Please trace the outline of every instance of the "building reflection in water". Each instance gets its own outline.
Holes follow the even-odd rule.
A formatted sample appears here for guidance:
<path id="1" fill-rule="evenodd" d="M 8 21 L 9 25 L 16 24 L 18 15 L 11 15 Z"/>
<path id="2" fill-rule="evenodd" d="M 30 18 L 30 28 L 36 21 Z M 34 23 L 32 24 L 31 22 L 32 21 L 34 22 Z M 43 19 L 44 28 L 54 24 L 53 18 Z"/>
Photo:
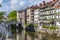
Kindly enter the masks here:
<path id="1" fill-rule="evenodd" d="M 30 32 L 25 32 L 25 30 L 24 30 L 18 34 L 19 36 L 19 40 L 60 40 L 60 37 L 59 37 L 55 34 L 54 33 L 50 35 L 47 33 L 42 33 Z"/>

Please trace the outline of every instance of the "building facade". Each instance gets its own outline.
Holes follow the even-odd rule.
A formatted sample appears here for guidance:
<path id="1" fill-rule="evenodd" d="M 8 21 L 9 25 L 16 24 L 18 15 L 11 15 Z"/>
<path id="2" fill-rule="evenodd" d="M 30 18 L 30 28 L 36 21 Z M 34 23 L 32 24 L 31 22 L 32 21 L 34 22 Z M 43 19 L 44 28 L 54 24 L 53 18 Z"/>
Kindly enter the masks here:
<path id="1" fill-rule="evenodd" d="M 26 17 L 26 10 L 20 10 L 22 11 L 18 11 L 17 14 L 17 21 L 19 22 L 23 22 L 21 23 L 25 24 L 27 20 Z"/>
<path id="2" fill-rule="evenodd" d="M 39 25 L 42 26 L 44 25 L 49 26 L 51 25 L 60 26 L 60 0 L 51 0 L 51 1 L 46 3 L 44 0 L 43 3 L 40 3 L 39 6 L 37 5 L 26 8 L 24 12 L 24 10 L 20 11 L 18 15 L 20 15 L 18 18 L 17 16 L 18 20 L 20 19 L 21 22 L 21 19 L 23 23 L 27 22 L 28 24 L 31 23 L 37 24 L 39 27 Z"/>
<path id="3" fill-rule="evenodd" d="M 60 15 L 59 13 L 60 5 L 59 4 L 59 0 L 52 0 L 51 2 L 47 2 L 46 5 L 42 5 L 42 7 L 40 9 L 40 25 L 45 26 L 49 26 L 53 25 L 56 26 L 60 26 L 60 23 L 58 22 L 60 21 L 59 19 Z M 58 20 L 59 20 L 59 21 L 56 21 Z"/>
<path id="4" fill-rule="evenodd" d="M 47 3 L 45 4 L 47 5 L 41 5 L 45 7 L 41 7 L 40 10 L 40 24 L 44 26 L 45 25 L 49 26 L 50 25 L 54 25 L 55 21 L 55 13 L 54 4 L 52 0 L 51 2 Z M 55 0 L 54 2 L 56 2 Z"/>
<path id="5" fill-rule="evenodd" d="M 34 23 L 34 10 L 30 8 L 28 8 L 26 9 L 27 13 L 26 16 L 27 14 L 27 23 L 29 24 L 30 23 Z"/>

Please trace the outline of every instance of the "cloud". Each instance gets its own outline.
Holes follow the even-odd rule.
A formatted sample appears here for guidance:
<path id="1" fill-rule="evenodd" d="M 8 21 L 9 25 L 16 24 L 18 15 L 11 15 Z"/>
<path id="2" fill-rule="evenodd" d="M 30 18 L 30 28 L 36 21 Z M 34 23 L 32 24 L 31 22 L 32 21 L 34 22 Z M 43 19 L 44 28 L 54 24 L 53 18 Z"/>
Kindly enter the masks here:
<path id="1" fill-rule="evenodd" d="M 19 4 L 20 6 L 24 6 L 26 3 L 23 1 L 22 0 Z"/>
<path id="2" fill-rule="evenodd" d="M 14 5 L 15 6 L 11 6 L 11 10 L 16 10 L 16 6 Z"/>
<path id="3" fill-rule="evenodd" d="M 11 10 L 16 10 L 16 9 L 18 5 L 17 5 L 19 1 L 20 0 L 11 0 L 10 2 L 11 4 L 10 8 L 11 6 Z"/>
<path id="4" fill-rule="evenodd" d="M 14 10 L 20 10 L 24 9 L 28 6 L 32 6 L 33 5 L 38 4 L 43 1 L 45 0 L 0 0 L 0 5 L 2 2 L 2 7 L 0 7 L 0 11 L 7 11 L 8 12 Z M 48 1 L 50 0 L 46 0 L 44 1 Z"/>
<path id="5" fill-rule="evenodd" d="M 3 1 L 4 0 L 0 0 L 0 5 Z"/>
<path id="6" fill-rule="evenodd" d="M 0 10 L 1 11 L 6 11 L 7 13 L 8 7 L 9 6 L 3 6 L 5 7 L 1 7 Z"/>
<path id="7" fill-rule="evenodd" d="M 34 2 L 38 0 L 36 0 L 29 0 L 29 2 Z"/>
<path id="8" fill-rule="evenodd" d="M 19 0 L 11 0 L 11 4 L 13 5 L 17 4 Z"/>

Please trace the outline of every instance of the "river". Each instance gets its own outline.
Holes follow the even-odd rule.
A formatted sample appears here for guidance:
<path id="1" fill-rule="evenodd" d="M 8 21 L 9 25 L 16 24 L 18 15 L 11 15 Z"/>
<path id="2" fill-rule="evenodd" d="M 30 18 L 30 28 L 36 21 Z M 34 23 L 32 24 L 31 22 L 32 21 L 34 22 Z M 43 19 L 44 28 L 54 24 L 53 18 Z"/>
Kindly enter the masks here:
<path id="1" fill-rule="evenodd" d="M 16 39 L 14 40 L 60 40 L 60 37 L 59 37 L 55 34 L 54 33 L 49 35 L 48 33 L 43 33 L 31 32 L 25 32 L 25 30 L 20 33 L 15 34 L 13 37 L 14 38 Z"/>

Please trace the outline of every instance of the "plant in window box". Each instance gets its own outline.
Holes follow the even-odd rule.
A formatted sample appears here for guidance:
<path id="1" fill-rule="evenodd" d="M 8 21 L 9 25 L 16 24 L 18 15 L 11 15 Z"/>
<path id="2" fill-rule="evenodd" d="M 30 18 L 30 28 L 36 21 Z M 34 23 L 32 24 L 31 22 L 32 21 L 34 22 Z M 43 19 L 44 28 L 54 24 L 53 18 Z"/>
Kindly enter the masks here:
<path id="1" fill-rule="evenodd" d="M 38 27 L 38 24 L 34 24 L 34 27 Z"/>
<path id="2" fill-rule="evenodd" d="M 57 27 L 53 25 L 48 28 L 51 30 L 55 30 L 59 28 Z"/>

